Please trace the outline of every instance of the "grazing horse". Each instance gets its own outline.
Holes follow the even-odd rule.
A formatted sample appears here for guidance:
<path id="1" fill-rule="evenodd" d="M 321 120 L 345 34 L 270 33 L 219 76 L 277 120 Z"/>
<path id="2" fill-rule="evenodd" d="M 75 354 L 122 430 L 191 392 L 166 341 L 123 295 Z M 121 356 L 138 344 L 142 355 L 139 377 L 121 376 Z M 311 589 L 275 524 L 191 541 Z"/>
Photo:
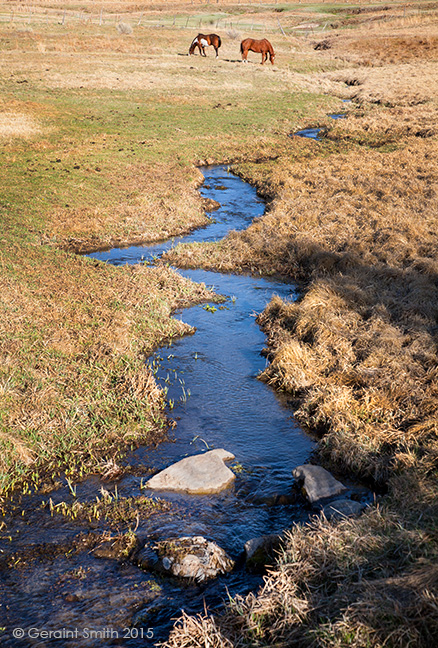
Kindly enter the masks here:
<path id="1" fill-rule="evenodd" d="M 194 52 L 197 46 L 201 55 L 206 56 L 205 51 L 205 47 L 210 45 L 214 47 L 216 54 L 216 59 L 218 56 L 218 49 L 221 45 L 221 39 L 218 35 L 214 34 L 205 35 L 203 34 L 198 34 L 191 44 L 189 51 L 189 55 L 192 55 Z"/>
<path id="2" fill-rule="evenodd" d="M 257 40 L 251 38 L 247 38 L 241 42 L 240 49 L 242 55 L 242 59 L 246 64 L 247 60 L 248 51 L 251 51 L 262 54 L 262 58 L 261 65 L 267 60 L 268 54 L 272 65 L 274 64 L 275 54 L 273 48 L 271 44 L 267 39 Z"/>

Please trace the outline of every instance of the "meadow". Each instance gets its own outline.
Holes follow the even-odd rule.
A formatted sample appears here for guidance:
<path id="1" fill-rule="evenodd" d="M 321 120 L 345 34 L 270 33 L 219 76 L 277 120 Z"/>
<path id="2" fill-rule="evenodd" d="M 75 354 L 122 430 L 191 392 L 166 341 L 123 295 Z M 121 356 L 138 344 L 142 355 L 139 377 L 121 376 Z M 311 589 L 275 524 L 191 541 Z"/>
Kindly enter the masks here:
<path id="1" fill-rule="evenodd" d="M 209 290 L 181 278 L 168 265 L 284 276 L 299 283 L 302 297 L 293 304 L 275 298 L 258 319 L 267 334 L 270 364 L 261 378 L 294 398 L 301 423 L 320 435 L 318 460 L 338 474 L 359 476 L 376 491 L 377 505 L 358 519 L 333 523 L 317 517 L 309 527 L 295 527 L 259 593 L 233 600 L 221 615 L 182 616 L 166 646 L 281 646 L 427 646 L 438 637 L 437 494 L 437 196 L 438 6 L 433 3 L 166 3 L 125 5 L 119 2 L 73 4 L 41 1 L 26 4 L 11 2 L 0 4 L 1 281 L 0 462 L 3 502 L 14 488 L 50 486 L 63 472 L 74 478 L 94 471 L 102 475 L 123 461 L 124 451 L 140 443 L 156 444 L 166 435 L 165 398 L 143 361 L 155 346 L 191 330 L 170 315 L 179 307 L 213 298 Z M 235 172 L 253 183 L 268 202 L 267 214 L 244 232 L 232 233 L 220 243 L 179 246 L 158 266 L 113 268 L 76 253 L 176 235 L 208 222 L 197 189 L 201 180 L 198 164 L 229 163 Z M 275 65 L 260 66 L 258 55 L 242 66 L 239 53 L 240 38 L 259 34 L 268 37 L 277 53 Z M 223 35 L 219 59 L 186 56 L 192 37 L 204 29 Z M 307 125 L 324 128 L 323 142 L 311 142 L 290 135 Z M 328 113 L 347 112 L 347 119 L 332 121 Z"/>

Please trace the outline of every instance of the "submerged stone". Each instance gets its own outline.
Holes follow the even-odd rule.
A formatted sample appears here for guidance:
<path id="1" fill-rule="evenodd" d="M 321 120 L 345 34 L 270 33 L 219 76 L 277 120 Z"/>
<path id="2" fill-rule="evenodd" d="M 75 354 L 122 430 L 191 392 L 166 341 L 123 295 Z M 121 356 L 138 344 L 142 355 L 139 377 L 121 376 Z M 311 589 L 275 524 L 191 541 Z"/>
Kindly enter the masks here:
<path id="1" fill-rule="evenodd" d="M 120 536 L 116 536 L 103 541 L 92 551 L 93 555 L 99 558 L 116 559 L 114 560 L 123 561 L 129 559 L 131 555 L 139 549 L 140 545 L 140 541 L 135 534 L 125 534 Z"/>
<path id="2" fill-rule="evenodd" d="M 159 490 L 167 490 L 183 492 L 191 494 L 210 494 L 219 492 L 229 486 L 235 478 L 235 475 L 223 462 L 234 459 L 234 455 L 223 449 L 216 449 L 205 453 L 185 458 L 153 476 L 145 485 L 149 488 Z"/>
<path id="3" fill-rule="evenodd" d="M 344 485 L 333 477 L 333 475 L 322 467 L 316 465 L 306 464 L 297 467 L 293 471 L 294 478 L 299 482 L 303 482 L 303 488 L 307 497 L 312 504 L 317 504 L 324 500 L 333 498 L 349 490 Z"/>
<path id="4" fill-rule="evenodd" d="M 321 510 L 328 519 L 342 519 L 348 517 L 356 517 L 360 515 L 365 508 L 365 504 L 363 503 L 348 499 L 339 499 L 341 500 L 336 500 L 324 506 Z"/>
<path id="5" fill-rule="evenodd" d="M 177 577 L 191 579 L 201 582 L 232 570 L 235 563 L 221 547 L 201 536 L 194 536 L 163 540 L 153 544 L 146 544 L 138 554 L 136 560 L 137 564 L 144 569 L 170 574 Z"/>
<path id="6" fill-rule="evenodd" d="M 282 534 L 269 534 L 248 540 L 244 545 L 246 557 L 245 560 L 245 565 L 249 572 L 263 572 L 266 566 L 273 563 L 276 551 L 279 547 L 282 539 Z"/>

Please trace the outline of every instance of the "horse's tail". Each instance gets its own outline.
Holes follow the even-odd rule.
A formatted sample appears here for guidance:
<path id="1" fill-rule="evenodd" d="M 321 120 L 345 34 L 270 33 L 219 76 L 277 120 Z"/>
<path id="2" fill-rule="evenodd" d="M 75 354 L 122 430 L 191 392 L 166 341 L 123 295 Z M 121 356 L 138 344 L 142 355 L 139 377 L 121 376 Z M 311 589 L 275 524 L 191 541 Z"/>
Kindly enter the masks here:
<path id="1" fill-rule="evenodd" d="M 240 45 L 240 51 L 243 55 L 244 48 L 243 50 L 243 40 Z"/>
<path id="2" fill-rule="evenodd" d="M 217 45 L 218 49 L 221 45 L 221 39 L 219 35 L 217 37 L 218 41 Z"/>

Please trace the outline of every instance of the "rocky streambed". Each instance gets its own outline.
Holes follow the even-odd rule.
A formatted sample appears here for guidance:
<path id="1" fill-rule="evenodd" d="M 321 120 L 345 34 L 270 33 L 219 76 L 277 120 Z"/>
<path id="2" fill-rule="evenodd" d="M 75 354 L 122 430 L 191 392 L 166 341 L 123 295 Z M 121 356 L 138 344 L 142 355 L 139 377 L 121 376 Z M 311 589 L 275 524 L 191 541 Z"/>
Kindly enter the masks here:
<path id="1" fill-rule="evenodd" d="M 340 483 L 320 468 L 308 465 L 315 441 L 295 423 L 289 401 L 256 379 L 266 362 L 263 356 L 264 336 L 255 322 L 254 314 L 262 311 L 274 293 L 293 300 L 295 286 L 278 280 L 221 274 L 194 270 L 182 274 L 211 286 L 228 298 L 222 306 L 202 305 L 176 315 L 197 328 L 195 334 L 158 350 L 150 360 L 172 406 L 169 414 L 176 422 L 173 439 L 154 450 L 142 446 L 126 458 L 131 468 L 119 478 L 89 478 L 74 486 L 66 480 L 46 496 L 34 493 L 15 500 L 0 539 L 0 626 L 6 627 L 1 638 L 1 646 L 137 646 L 163 640 L 182 608 L 190 614 L 221 605 L 230 595 L 246 593 L 261 584 L 260 569 L 280 544 L 282 532 L 294 523 L 304 521 L 322 507 L 328 516 L 358 514 L 369 499 L 367 491 Z M 254 189 L 222 167 L 204 169 L 205 181 L 201 191 L 204 198 L 220 203 L 210 227 L 193 233 L 183 240 L 215 240 L 231 229 L 245 229 L 254 217 L 263 215 L 264 205 Z M 152 258 L 171 245 L 167 243 L 161 248 L 137 247 L 96 253 L 91 256 L 114 264 L 137 263 Z M 169 466 L 196 462 L 190 474 L 179 471 L 177 488 L 169 479 Z M 206 459 L 215 457 L 219 478 Z"/>

